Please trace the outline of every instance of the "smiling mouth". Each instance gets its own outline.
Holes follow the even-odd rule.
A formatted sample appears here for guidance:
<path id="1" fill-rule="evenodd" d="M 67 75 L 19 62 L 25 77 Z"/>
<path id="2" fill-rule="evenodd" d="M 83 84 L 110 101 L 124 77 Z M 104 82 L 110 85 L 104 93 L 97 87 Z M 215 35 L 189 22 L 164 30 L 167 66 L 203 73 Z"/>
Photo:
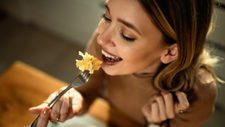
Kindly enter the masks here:
<path id="1" fill-rule="evenodd" d="M 115 62 L 119 62 L 123 60 L 122 58 L 115 56 L 113 56 L 109 54 L 102 50 L 102 53 L 108 61 Z"/>

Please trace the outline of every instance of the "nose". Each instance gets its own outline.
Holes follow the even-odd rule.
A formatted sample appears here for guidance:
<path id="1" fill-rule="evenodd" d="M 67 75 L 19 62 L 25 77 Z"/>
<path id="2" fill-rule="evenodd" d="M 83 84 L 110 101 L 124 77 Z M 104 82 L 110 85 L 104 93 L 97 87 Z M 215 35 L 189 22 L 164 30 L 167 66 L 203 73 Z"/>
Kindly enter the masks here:
<path id="1" fill-rule="evenodd" d="M 99 31 L 100 34 L 97 39 L 97 42 L 101 45 L 112 47 L 116 46 L 115 45 L 114 41 L 113 40 L 113 35 L 114 33 L 112 28 L 108 27 L 104 29 L 101 33 Z"/>

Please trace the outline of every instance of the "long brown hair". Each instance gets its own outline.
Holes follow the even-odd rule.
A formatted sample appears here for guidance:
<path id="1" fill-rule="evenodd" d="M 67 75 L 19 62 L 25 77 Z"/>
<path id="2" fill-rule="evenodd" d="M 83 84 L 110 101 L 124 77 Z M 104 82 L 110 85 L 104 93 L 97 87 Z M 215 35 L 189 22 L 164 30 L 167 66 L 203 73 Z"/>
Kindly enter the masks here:
<path id="1" fill-rule="evenodd" d="M 150 15 L 153 20 L 155 24 L 164 35 L 164 42 L 168 44 L 172 44 L 177 43 L 178 51 L 178 59 L 174 61 L 169 64 L 158 73 L 155 78 L 154 83 L 155 87 L 160 90 L 174 91 L 181 90 L 186 92 L 192 89 L 194 84 L 196 69 L 202 67 L 206 68 L 216 79 L 216 77 L 213 71 L 213 64 L 210 64 L 216 61 L 214 60 L 206 60 L 211 59 L 209 56 L 205 56 L 208 54 L 204 48 L 206 37 L 211 28 L 211 18 L 213 13 L 213 9 L 214 1 L 212 0 L 139 0 L 142 5 Z M 210 61 L 212 62 L 205 62 Z"/>

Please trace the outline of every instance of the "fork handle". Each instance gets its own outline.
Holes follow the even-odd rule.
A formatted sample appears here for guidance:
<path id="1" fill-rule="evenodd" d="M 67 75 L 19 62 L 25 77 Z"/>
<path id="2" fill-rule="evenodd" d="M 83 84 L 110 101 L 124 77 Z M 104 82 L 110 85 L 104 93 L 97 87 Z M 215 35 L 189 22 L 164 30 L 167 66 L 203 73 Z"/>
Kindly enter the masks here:
<path id="1" fill-rule="evenodd" d="M 31 127 L 37 127 L 37 123 L 40 116 L 39 114 L 38 116 L 33 122 L 30 126 Z"/>
<path id="2" fill-rule="evenodd" d="M 65 94 L 68 90 L 72 88 L 72 86 L 70 85 L 65 89 L 56 97 L 48 104 L 49 109 L 50 108 L 52 108 L 55 103 L 59 100 L 61 96 Z"/>

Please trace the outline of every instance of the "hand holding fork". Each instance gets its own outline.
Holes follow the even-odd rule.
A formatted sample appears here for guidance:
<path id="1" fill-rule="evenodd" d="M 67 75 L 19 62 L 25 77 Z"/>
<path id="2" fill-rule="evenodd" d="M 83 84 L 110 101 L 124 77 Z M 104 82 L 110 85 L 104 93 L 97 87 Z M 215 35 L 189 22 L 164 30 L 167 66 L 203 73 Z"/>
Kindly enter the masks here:
<path id="1" fill-rule="evenodd" d="M 54 107 L 61 109 L 58 107 L 61 106 L 65 106 L 70 109 L 69 111 L 70 113 L 73 107 L 69 108 L 70 104 L 68 103 L 70 102 L 68 99 L 70 99 L 70 94 L 72 93 L 66 92 L 69 90 L 74 87 L 79 87 L 83 85 L 89 80 L 90 76 L 89 71 L 83 71 L 85 72 L 81 72 L 68 87 L 61 92 L 61 90 L 58 95 L 58 96 L 53 99 L 47 106 L 45 105 L 49 102 L 46 102 L 40 106 L 34 108 L 30 108 L 29 110 L 30 112 L 35 114 L 36 113 L 40 113 L 40 109 L 41 111 L 41 115 L 38 116 L 31 125 L 31 127 L 37 127 L 37 123 L 39 127 L 46 126 L 45 124 L 47 124 L 50 112 L 49 112 L 55 103 L 56 105 Z M 60 119 L 58 115 L 59 115 L 59 113 L 55 113 L 56 115 L 56 119 L 50 120 L 54 123 L 61 119 L 62 121 L 68 119 L 68 118 L 72 118 L 76 113 L 77 112 L 73 112 L 66 116 L 66 117 L 62 115 L 62 118 L 60 115 Z M 83 99 L 79 92 L 78 92 L 74 90 L 76 95 L 72 95 L 78 97 L 73 101 L 82 101 Z M 60 99 L 62 95 L 63 95 L 67 96 L 67 100 L 66 101 L 62 101 L 56 102 Z M 57 94 L 55 93 L 54 93 L 48 98 L 51 98 Z M 43 121 L 41 122 L 38 123 L 39 119 L 39 118 Z M 66 111 L 60 111 L 63 113 L 68 112 Z M 57 102 L 59 104 L 57 106 Z M 78 102 L 74 102 L 76 103 Z M 81 106 L 80 107 L 81 109 Z"/>

